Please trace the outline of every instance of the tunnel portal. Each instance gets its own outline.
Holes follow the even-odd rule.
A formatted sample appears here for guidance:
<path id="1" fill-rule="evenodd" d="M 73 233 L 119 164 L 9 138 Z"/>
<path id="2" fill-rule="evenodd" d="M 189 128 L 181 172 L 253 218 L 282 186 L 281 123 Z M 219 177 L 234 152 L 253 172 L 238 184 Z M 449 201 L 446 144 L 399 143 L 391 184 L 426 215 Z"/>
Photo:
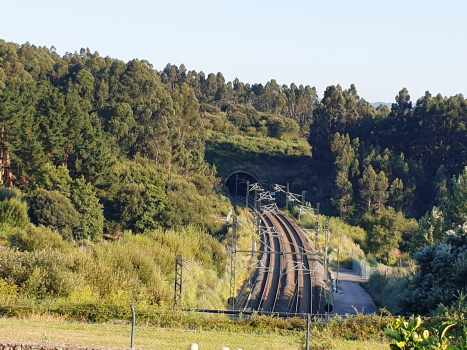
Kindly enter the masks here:
<path id="1" fill-rule="evenodd" d="M 245 196 L 247 189 L 247 182 L 249 181 L 250 185 L 254 183 L 260 182 L 256 176 L 252 174 L 245 171 L 235 171 L 227 177 L 225 181 L 225 185 L 229 190 L 230 195 L 236 195 Z"/>

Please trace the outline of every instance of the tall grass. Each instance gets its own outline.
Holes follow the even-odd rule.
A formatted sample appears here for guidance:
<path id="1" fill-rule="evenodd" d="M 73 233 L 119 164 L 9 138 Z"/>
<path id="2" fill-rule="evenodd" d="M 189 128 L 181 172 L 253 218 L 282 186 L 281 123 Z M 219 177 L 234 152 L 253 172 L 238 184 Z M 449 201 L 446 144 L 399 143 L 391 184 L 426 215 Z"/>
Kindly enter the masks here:
<path id="1" fill-rule="evenodd" d="M 352 268 L 351 262 L 354 259 L 362 258 L 365 254 L 362 248 L 365 244 L 367 235 L 366 231 L 359 227 L 348 225 L 338 218 L 332 217 L 329 221 L 329 253 L 333 255 L 335 262 L 337 259 L 337 254 L 334 249 L 339 249 L 339 258 L 343 267 Z M 310 236 L 315 243 L 315 245 L 320 252 L 324 252 L 325 242 L 325 234 L 326 216 L 320 215 L 318 219 L 320 228 L 319 233 L 311 231 Z M 307 214 L 303 215 L 298 215 L 298 208 L 294 206 L 292 213 L 301 227 L 310 229 L 315 227 L 315 217 Z"/>
<path id="2" fill-rule="evenodd" d="M 410 269 L 400 268 L 395 268 L 385 267 L 387 268 L 382 268 L 370 276 L 367 288 L 369 293 L 377 306 L 385 308 L 393 314 L 398 314 L 400 311 L 398 304 L 398 297 L 404 289 L 411 274 Z"/>
<path id="3" fill-rule="evenodd" d="M 171 305 L 173 298 L 175 267 L 175 259 L 177 255 L 184 255 L 186 261 L 184 274 L 182 302 L 187 307 L 223 308 L 228 296 L 228 274 L 226 277 L 227 254 L 223 244 L 210 235 L 193 226 L 188 226 L 177 231 L 171 230 L 158 230 L 138 235 L 127 232 L 118 240 L 114 242 L 103 241 L 98 243 L 83 242 L 79 244 L 63 241 L 59 235 L 48 229 L 33 227 L 15 239 L 26 250 L 20 251 L 11 248 L 0 250 L 0 281 L 16 288 L 19 295 L 32 300 L 45 298 L 74 303 L 97 303 L 119 305 L 127 305 L 134 303 L 141 305 Z M 3 291 L 0 287 L 0 299 Z"/>

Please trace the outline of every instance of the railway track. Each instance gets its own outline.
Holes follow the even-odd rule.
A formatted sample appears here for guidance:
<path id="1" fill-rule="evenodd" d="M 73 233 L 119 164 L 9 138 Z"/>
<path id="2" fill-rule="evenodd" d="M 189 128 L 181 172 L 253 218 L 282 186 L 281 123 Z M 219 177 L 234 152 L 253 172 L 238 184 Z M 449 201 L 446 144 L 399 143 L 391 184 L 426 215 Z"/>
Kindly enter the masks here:
<path id="1" fill-rule="evenodd" d="M 302 314 L 306 313 L 323 314 L 325 302 L 324 275 L 323 265 L 313 244 L 305 233 L 292 220 L 279 210 L 264 212 L 259 213 L 262 227 L 259 273 L 256 273 L 252 289 L 244 310 L 248 311 Z M 239 200 L 245 202 L 244 197 L 234 196 Z M 252 210 L 254 205 L 249 204 Z"/>

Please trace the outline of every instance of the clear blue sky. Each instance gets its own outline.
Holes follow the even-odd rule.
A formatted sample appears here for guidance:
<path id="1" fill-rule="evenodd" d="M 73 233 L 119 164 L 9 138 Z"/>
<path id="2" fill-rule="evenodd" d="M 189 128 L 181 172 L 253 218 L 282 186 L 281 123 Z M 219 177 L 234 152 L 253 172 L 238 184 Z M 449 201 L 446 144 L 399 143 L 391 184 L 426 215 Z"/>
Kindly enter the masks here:
<path id="1" fill-rule="evenodd" d="M 327 85 L 340 84 L 346 88 L 354 82 L 361 97 L 371 102 L 392 102 L 400 89 L 406 86 L 414 102 L 427 90 L 447 96 L 463 93 L 467 97 L 467 46 L 465 42 L 467 31 L 467 0 L 393 0 L 389 1 L 373 0 L 290 0 L 286 1 L 264 0 L 198 1 L 102 0 L 17 0 L 1 2 L 0 38 L 21 44 L 27 41 L 37 46 L 55 46 L 60 54 L 88 47 L 104 56 L 109 56 L 126 61 L 135 58 L 146 59 L 152 63 L 155 69 L 162 70 L 167 63 L 178 65 L 184 63 L 187 69 L 212 73 L 222 72 L 227 81 L 237 78 L 246 83 L 265 83 L 274 77 L 280 85 L 293 83 L 315 86 L 321 97 Z"/>

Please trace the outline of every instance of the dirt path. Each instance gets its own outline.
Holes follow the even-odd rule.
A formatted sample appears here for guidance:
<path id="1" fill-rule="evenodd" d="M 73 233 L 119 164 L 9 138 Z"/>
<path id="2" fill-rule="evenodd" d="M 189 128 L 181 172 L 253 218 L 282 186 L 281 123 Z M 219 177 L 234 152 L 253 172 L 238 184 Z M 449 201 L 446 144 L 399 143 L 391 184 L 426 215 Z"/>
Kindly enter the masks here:
<path id="1" fill-rule="evenodd" d="M 359 284 L 359 282 L 367 282 L 368 280 L 361 277 L 355 272 L 351 270 L 340 269 L 338 279 L 338 288 L 337 293 L 333 293 L 334 303 L 334 310 L 336 314 L 341 315 L 350 314 L 356 316 L 357 312 L 355 309 L 366 314 L 376 313 L 377 309 L 372 299 Z M 334 277 L 337 277 L 337 271 L 334 269 Z"/>

